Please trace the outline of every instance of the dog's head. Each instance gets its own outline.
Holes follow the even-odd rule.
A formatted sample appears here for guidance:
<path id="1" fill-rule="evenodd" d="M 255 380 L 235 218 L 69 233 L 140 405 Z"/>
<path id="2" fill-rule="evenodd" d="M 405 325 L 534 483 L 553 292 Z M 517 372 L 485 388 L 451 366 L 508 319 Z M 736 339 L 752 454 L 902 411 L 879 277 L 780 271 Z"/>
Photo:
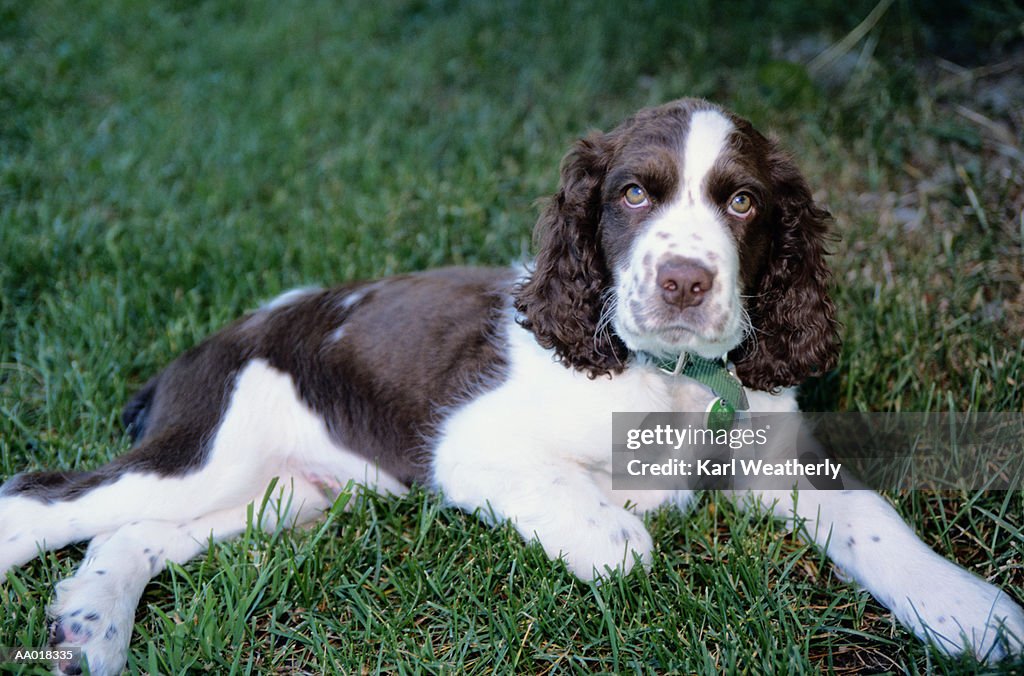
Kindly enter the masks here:
<path id="1" fill-rule="evenodd" d="M 634 351 L 672 359 L 684 353 L 713 358 L 729 356 L 746 386 L 769 391 L 795 384 L 835 366 L 839 345 L 834 305 L 826 292 L 831 278 L 825 263 L 828 213 L 815 205 L 808 185 L 788 155 L 741 118 L 702 100 L 685 99 L 639 112 L 609 133 L 595 133 L 577 142 L 562 162 L 561 185 L 536 224 L 535 239 L 540 249 L 530 275 L 516 293 L 521 325 L 532 331 L 543 346 L 554 349 L 562 362 L 594 377 L 622 370 Z"/>

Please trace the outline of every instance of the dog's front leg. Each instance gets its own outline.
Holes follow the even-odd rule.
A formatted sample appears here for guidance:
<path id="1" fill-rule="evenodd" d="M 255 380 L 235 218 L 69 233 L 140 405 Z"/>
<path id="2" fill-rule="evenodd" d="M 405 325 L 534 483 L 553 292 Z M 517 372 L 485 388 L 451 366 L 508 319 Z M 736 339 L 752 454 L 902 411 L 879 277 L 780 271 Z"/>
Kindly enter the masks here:
<path id="1" fill-rule="evenodd" d="M 562 558 L 571 572 L 581 579 L 590 580 L 613 571 L 627 572 L 638 560 L 649 564 L 653 542 L 640 517 L 616 504 L 599 488 L 585 468 L 570 462 L 533 462 L 530 454 L 517 452 L 498 453 L 482 458 L 480 454 L 462 454 L 441 448 L 435 460 L 434 481 L 449 502 L 468 512 L 476 512 L 487 521 L 510 521 L 526 541 L 538 540 L 551 559 Z M 515 443 L 510 439 L 504 439 L 504 443 Z"/>
<path id="2" fill-rule="evenodd" d="M 972 653 L 980 660 L 990 662 L 1024 652 L 1024 612 L 1006 593 L 932 551 L 881 496 L 870 490 L 805 490 L 801 491 L 755 491 L 737 494 L 741 505 L 759 504 L 772 510 L 778 518 L 797 521 L 795 526 L 821 547 L 846 576 L 857 582 L 894 613 L 897 619 L 920 638 L 949 654 Z"/>

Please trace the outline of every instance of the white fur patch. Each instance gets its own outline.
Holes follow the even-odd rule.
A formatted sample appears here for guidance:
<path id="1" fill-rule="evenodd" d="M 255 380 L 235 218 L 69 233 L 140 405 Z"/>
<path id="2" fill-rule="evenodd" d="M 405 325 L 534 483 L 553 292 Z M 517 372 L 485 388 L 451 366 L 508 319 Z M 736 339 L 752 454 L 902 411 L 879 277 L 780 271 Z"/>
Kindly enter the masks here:
<path id="1" fill-rule="evenodd" d="M 733 123 L 719 111 L 705 110 L 695 112 L 690 119 L 690 128 L 683 151 L 683 176 L 681 195 L 689 202 L 704 201 L 703 184 L 714 164 L 725 148 L 729 137 L 734 128 Z"/>
<path id="2" fill-rule="evenodd" d="M 320 287 L 303 287 L 292 289 L 282 293 L 261 306 L 259 310 L 266 311 L 273 311 L 291 304 L 301 299 L 306 296 L 321 290 Z"/>
<path id="3" fill-rule="evenodd" d="M 341 298 L 338 305 L 341 310 L 346 311 L 350 309 L 364 299 L 374 285 L 370 285 L 354 291 Z"/>

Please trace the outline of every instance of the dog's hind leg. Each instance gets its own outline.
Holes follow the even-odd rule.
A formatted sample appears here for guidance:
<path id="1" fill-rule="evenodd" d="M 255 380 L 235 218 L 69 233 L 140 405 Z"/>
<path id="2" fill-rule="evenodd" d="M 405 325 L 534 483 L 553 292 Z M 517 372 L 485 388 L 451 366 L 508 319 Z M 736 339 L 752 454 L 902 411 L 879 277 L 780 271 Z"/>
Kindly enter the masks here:
<path id="1" fill-rule="evenodd" d="M 261 494 L 273 478 L 302 473 L 291 456 L 307 447 L 321 449 L 328 458 L 335 452 L 321 419 L 299 401 L 291 378 L 256 358 L 242 367 L 223 391 L 225 401 L 214 407 L 223 411 L 209 415 L 187 400 L 172 402 L 177 411 L 154 422 L 134 449 L 92 472 L 27 474 L 15 476 L 0 488 L 0 574 L 37 556 L 39 548 L 53 549 L 110 532 L 135 521 L 167 521 L 177 523 L 243 504 Z M 178 372 L 169 368 L 167 378 L 173 378 Z"/>
<path id="2" fill-rule="evenodd" d="M 155 454 L 179 442 L 173 429 L 144 440 L 131 452 L 92 472 L 31 474 L 17 475 L 0 488 L 0 574 L 35 557 L 40 549 L 50 550 L 87 540 L 135 521 L 158 520 L 174 521 L 198 517 L 244 502 L 263 489 L 274 476 L 285 472 L 268 473 L 265 465 L 248 466 L 239 463 L 239 455 L 252 449 L 237 446 L 238 439 L 222 426 L 221 445 L 215 442 L 206 466 L 180 476 L 162 476 L 156 473 L 135 471 L 129 461 L 144 454 Z M 240 465 L 224 473 L 222 465 Z"/>
<path id="3" fill-rule="evenodd" d="M 149 580 L 164 569 L 168 562 L 184 563 L 205 550 L 210 541 L 228 539 L 244 531 L 248 522 L 248 506 L 240 506 L 181 522 L 149 520 L 134 522 L 93 540 L 83 561 L 75 575 L 58 583 L 49 612 L 53 620 L 50 639 L 53 646 L 61 648 L 81 647 L 92 674 L 117 674 L 124 667 L 138 603 Z M 289 478 L 276 484 L 264 509 L 260 509 L 262 496 L 252 496 L 252 521 L 260 527 L 272 530 L 280 520 L 289 527 L 316 519 L 332 502 L 318 487 L 302 479 Z M 79 673 L 82 665 L 73 660 L 57 664 L 58 670 L 68 674 Z"/>
<path id="4" fill-rule="evenodd" d="M 40 550 L 58 549 L 69 544 L 88 540 L 102 533 L 110 532 L 131 521 L 147 519 L 177 519 L 172 501 L 176 501 L 172 491 L 180 486 L 181 480 L 131 470 L 125 459 L 159 452 L 162 445 L 176 443 L 173 434 L 166 433 L 144 441 L 129 453 L 96 470 L 84 472 L 43 472 L 17 474 L 0 487 L 0 577 L 9 569 L 33 559 Z M 194 483 L 202 478 L 202 472 L 191 475 Z"/>

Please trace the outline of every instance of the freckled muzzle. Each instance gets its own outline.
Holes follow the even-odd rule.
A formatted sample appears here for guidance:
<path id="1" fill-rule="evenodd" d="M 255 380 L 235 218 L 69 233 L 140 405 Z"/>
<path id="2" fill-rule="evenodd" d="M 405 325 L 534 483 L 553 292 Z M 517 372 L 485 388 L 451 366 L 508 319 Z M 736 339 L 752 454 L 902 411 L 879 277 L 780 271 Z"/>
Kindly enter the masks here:
<path id="1" fill-rule="evenodd" d="M 739 309 L 739 299 L 733 297 L 731 276 L 709 263 L 709 252 L 701 252 L 699 257 L 666 252 L 658 257 L 645 246 L 646 251 L 632 258 L 633 266 L 618 270 L 619 286 L 617 316 L 614 325 L 619 335 L 631 349 L 666 355 L 677 355 L 683 351 L 691 351 L 709 358 L 720 357 L 733 348 L 743 338 L 742 313 Z M 658 240 L 645 237 L 645 243 Z"/>

